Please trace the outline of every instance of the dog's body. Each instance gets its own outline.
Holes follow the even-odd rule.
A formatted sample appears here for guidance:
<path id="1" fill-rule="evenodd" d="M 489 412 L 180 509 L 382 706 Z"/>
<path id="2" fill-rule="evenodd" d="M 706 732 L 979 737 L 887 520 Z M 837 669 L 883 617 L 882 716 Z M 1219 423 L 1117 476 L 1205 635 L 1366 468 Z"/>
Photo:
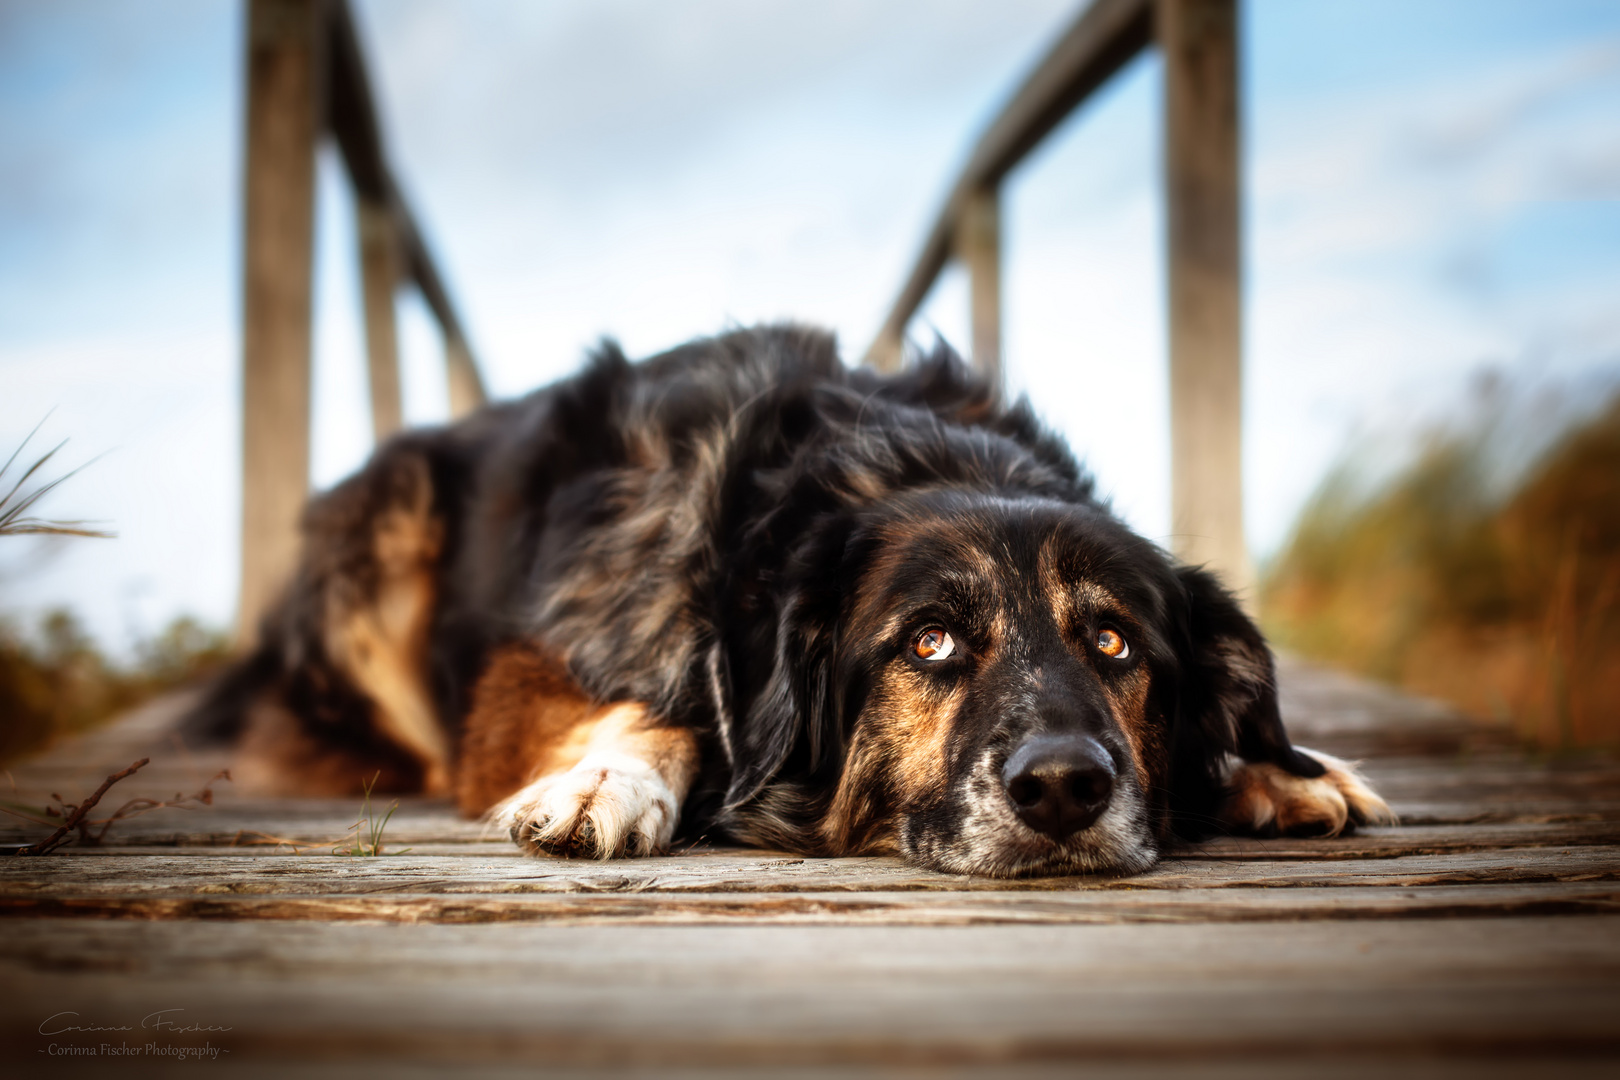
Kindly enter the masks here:
<path id="1" fill-rule="evenodd" d="M 896 852 L 942 870 L 996 874 L 1142 870 L 1172 834 L 1198 835 L 1217 827 L 1327 833 L 1389 812 L 1344 763 L 1292 749 L 1278 717 L 1271 656 L 1256 628 L 1210 574 L 1176 565 L 1110 515 L 1062 444 L 1039 428 L 1024 405 L 1007 409 L 945 349 L 895 378 L 844 369 L 828 335 L 790 327 L 732 332 L 632 366 L 608 345 L 582 374 L 444 429 L 407 433 L 382 447 L 363 471 L 310 505 L 301 569 L 254 651 L 219 684 L 191 724 L 194 733 L 242 736 L 242 777 L 268 790 L 338 792 L 380 771 L 391 788 L 453 791 L 467 814 L 490 812 L 529 850 L 602 856 L 660 851 L 678 830 L 817 854 Z"/>

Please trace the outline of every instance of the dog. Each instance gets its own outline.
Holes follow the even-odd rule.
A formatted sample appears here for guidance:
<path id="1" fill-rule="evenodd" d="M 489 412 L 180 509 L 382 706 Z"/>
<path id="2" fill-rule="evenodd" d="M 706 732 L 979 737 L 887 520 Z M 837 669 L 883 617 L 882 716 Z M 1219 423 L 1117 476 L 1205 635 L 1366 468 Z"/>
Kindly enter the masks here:
<path id="1" fill-rule="evenodd" d="M 817 856 L 890 853 L 940 871 L 986 875 L 1133 873 L 1150 867 L 1169 841 L 1215 833 L 1332 834 L 1393 815 L 1348 763 L 1292 747 L 1279 715 L 1272 655 L 1255 624 L 1209 571 L 1176 562 L 1115 518 L 1064 444 L 1037 422 L 1026 400 L 1008 406 L 943 343 L 894 376 L 843 366 L 831 334 L 790 325 L 735 330 L 634 364 L 606 342 L 578 375 L 441 428 L 403 432 L 379 448 L 362 471 L 309 504 L 300 565 L 252 650 L 213 687 L 186 727 L 198 739 L 237 739 L 239 780 L 264 792 L 340 794 L 369 776 L 382 789 L 454 795 L 464 814 L 488 816 L 529 853 L 605 858 L 662 853 L 677 835 L 716 838 Z"/>

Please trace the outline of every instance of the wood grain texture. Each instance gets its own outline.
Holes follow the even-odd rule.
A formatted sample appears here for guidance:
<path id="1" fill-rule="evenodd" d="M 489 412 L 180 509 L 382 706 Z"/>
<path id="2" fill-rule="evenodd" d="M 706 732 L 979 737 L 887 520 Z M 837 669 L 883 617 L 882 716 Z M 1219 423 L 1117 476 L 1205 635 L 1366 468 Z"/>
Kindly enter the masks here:
<path id="1" fill-rule="evenodd" d="M 1620 1041 L 1620 917 L 1585 918 L 1301 923 L 1032 926 L 394 926 L 323 924 L 29 922 L 0 941 L 0 976 L 10 985 L 26 979 L 41 1000 L 72 999 L 81 1015 L 111 1021 L 160 1007 L 225 1030 L 212 1036 L 241 1058 L 400 1060 L 567 1065 L 786 1065 L 1204 1061 L 1319 1055 L 1612 1055 Z M 0 1036 L 20 1057 L 41 1043 L 35 1008 L 7 1008 Z"/>

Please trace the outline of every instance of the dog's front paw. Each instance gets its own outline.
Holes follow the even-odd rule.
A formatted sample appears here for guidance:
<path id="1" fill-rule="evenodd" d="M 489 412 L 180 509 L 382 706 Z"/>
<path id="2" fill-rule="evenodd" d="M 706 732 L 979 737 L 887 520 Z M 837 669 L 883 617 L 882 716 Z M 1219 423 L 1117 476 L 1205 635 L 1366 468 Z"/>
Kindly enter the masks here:
<path id="1" fill-rule="evenodd" d="M 592 753 L 569 771 L 542 777 L 490 811 L 491 821 L 508 829 L 514 841 L 528 853 L 607 859 L 614 856 L 655 854 L 667 848 L 678 818 L 678 801 L 657 770 L 639 759 L 622 753 Z"/>
<path id="2" fill-rule="evenodd" d="M 1396 816 L 1351 764 L 1327 754 L 1303 749 L 1299 751 L 1322 763 L 1327 770 L 1320 778 L 1300 778 L 1270 763 L 1241 763 L 1228 779 L 1229 794 L 1220 814 L 1223 824 L 1236 831 L 1258 835 L 1335 836 L 1355 825 L 1396 824 Z"/>

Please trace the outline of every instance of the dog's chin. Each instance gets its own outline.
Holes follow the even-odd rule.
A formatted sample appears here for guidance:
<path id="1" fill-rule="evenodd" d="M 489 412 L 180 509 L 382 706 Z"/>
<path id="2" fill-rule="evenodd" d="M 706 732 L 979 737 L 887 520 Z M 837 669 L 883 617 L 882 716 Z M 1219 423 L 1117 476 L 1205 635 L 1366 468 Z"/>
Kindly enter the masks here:
<path id="1" fill-rule="evenodd" d="M 901 844 L 907 857 L 932 869 L 949 873 L 1006 878 L 1084 875 L 1125 876 L 1145 871 L 1155 864 L 1159 853 L 1142 811 L 1127 800 L 1113 805 L 1092 827 L 1058 842 L 1027 827 L 1009 811 L 992 810 L 970 814 L 954 835 L 907 835 Z"/>
<path id="2" fill-rule="evenodd" d="M 1081 836 L 1062 843 L 1047 841 L 1011 844 L 984 851 L 953 852 L 942 858 L 925 859 L 932 869 L 948 873 L 1007 878 L 1075 876 L 1129 876 L 1150 869 L 1158 859 L 1157 849 L 1149 842 L 1126 845 L 1089 843 Z"/>

